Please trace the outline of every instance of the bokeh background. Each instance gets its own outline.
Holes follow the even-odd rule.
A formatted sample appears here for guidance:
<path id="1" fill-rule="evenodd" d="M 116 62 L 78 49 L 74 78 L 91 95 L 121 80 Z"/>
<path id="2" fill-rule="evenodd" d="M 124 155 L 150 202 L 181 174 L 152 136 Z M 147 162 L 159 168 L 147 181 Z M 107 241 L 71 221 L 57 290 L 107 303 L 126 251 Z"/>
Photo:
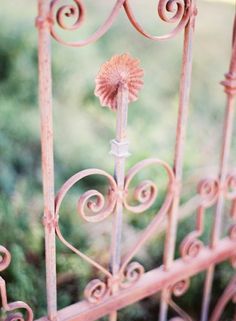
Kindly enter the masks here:
<path id="1" fill-rule="evenodd" d="M 127 162 L 127 168 L 146 157 L 158 157 L 172 164 L 174 148 L 182 43 L 182 34 L 166 42 L 156 43 L 142 37 L 132 28 L 123 12 L 108 34 L 97 42 L 84 48 L 67 48 L 53 41 L 53 86 L 54 106 L 56 191 L 63 182 L 77 171 L 95 166 L 113 173 L 113 159 L 109 154 L 109 141 L 114 137 L 115 113 L 99 106 L 99 101 L 94 95 L 94 79 L 101 64 L 115 54 L 127 52 L 140 59 L 145 72 L 145 84 L 138 101 L 129 108 L 129 136 L 132 155 Z M 7 282 L 8 295 L 11 300 L 24 300 L 32 306 L 36 317 L 46 314 L 43 228 L 41 222 L 43 208 L 40 155 L 39 114 L 37 99 L 37 32 L 34 26 L 37 9 L 36 1 L 22 0 L 18 1 L 2 1 L 0 12 L 0 155 L 0 242 L 12 252 L 12 264 L 3 274 Z M 193 79 L 184 168 L 182 204 L 194 196 L 197 183 L 201 177 L 217 174 L 225 100 L 223 90 L 219 84 L 228 68 L 231 47 L 232 27 L 235 9 L 234 0 L 222 1 L 199 1 L 194 48 Z M 64 204 L 60 224 L 65 235 L 76 246 L 105 265 L 108 261 L 111 221 L 94 225 L 83 223 L 76 213 L 76 201 L 79 193 L 91 187 L 103 188 L 104 181 L 96 179 L 86 180 L 71 193 Z M 97 272 L 58 242 L 57 268 L 58 272 L 58 303 L 59 309 L 82 298 L 84 286 Z M 94 31 L 104 20 L 112 6 L 113 1 L 103 0 L 99 1 L 87 0 L 87 22 L 74 38 L 81 39 Z M 119 320 L 157 320 L 158 308 L 158 294 L 121 311 Z M 165 24 L 158 22 L 155 11 L 156 1 L 136 0 L 136 14 L 146 28 L 154 33 L 167 31 Z M 154 215 L 153 210 L 138 216 L 127 213 L 124 225 L 125 250 L 132 244 Z M 204 277 L 203 273 L 192 279 L 190 291 L 178 301 L 194 318 L 198 319 Z M 159 233 L 140 252 L 137 258 L 148 269 L 161 265 L 164 233 Z M 229 263 L 224 263 L 217 267 L 213 292 L 212 306 L 232 274 Z M 195 211 L 182 210 L 180 214 L 178 244 L 184 236 L 194 228 Z M 206 214 L 204 240 L 208 241 L 214 208 Z M 234 139 L 230 165 L 233 166 L 236 154 L 236 143 Z M 223 234 L 228 225 L 228 207 L 222 228 Z M 164 181 L 161 180 L 160 196 L 159 205 L 164 194 Z M 145 173 L 153 178 L 155 170 Z"/>

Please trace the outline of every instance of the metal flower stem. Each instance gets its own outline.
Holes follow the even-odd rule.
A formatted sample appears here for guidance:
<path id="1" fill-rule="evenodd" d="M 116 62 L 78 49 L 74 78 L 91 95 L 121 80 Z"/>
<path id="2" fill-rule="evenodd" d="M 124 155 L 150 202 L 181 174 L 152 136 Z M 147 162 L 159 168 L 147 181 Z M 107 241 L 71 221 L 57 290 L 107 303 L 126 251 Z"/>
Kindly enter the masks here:
<path id="1" fill-rule="evenodd" d="M 57 311 L 56 278 L 55 230 L 54 203 L 54 171 L 53 148 L 53 131 L 52 108 L 51 60 L 50 22 L 48 20 L 48 13 L 50 10 L 50 0 L 38 0 L 38 16 L 36 20 L 36 24 L 38 28 L 39 40 L 38 58 L 39 62 L 39 99 L 41 122 L 41 138 L 42 160 L 43 191 L 44 195 L 44 215 L 45 237 L 46 272 L 47 301 L 48 315 L 49 320 L 55 320 Z"/>
<path id="2" fill-rule="evenodd" d="M 127 133 L 128 104 L 128 89 L 127 85 L 121 83 L 118 88 L 117 103 L 116 133 L 116 139 L 112 141 L 112 148 L 111 152 L 115 157 L 115 166 L 114 173 L 115 179 L 117 183 L 118 191 L 119 195 L 116 207 L 115 212 L 113 223 L 112 233 L 111 254 L 111 270 L 114 277 L 118 275 L 120 267 L 121 257 L 121 238 L 122 232 L 123 210 L 123 193 L 124 189 L 125 169 L 125 159 L 128 155 L 128 143 L 126 139 Z M 110 320 L 113 321 L 117 319 L 117 313 L 113 312 L 110 316 Z M 114 281 L 113 292 L 114 294 L 118 289 L 116 284 Z"/>
<path id="3" fill-rule="evenodd" d="M 181 79 L 180 86 L 179 109 L 177 128 L 175 152 L 174 169 L 177 184 L 176 185 L 176 190 L 171 209 L 168 216 L 167 234 L 164 253 L 164 269 L 169 270 L 173 262 L 174 256 L 176 237 L 180 196 L 182 176 L 183 158 L 185 143 L 186 130 L 189 104 L 190 89 L 192 66 L 192 46 L 195 18 L 195 14 L 193 13 L 188 24 L 185 29 L 184 42 L 184 47 L 182 65 Z M 168 305 L 167 299 L 170 294 L 168 289 L 164 289 L 162 293 L 159 321 L 164 321 L 167 319 Z M 192 10 L 196 10 L 194 6 Z"/>
<path id="4" fill-rule="evenodd" d="M 223 188 L 226 182 L 227 176 L 228 166 L 232 136 L 233 127 L 234 111 L 236 88 L 236 42 L 233 38 L 233 48 L 232 52 L 231 61 L 228 74 L 226 74 L 226 80 L 221 83 L 225 86 L 225 91 L 227 98 L 225 116 L 223 134 L 223 138 L 221 150 L 220 164 L 219 169 L 219 175 L 220 191 L 218 200 L 216 205 L 216 209 L 213 226 L 210 244 L 212 248 L 216 247 L 218 242 L 220 238 L 220 231 L 224 209 L 224 190 Z M 212 264 L 207 271 L 205 282 L 204 291 L 202 312 L 201 317 L 201 321 L 207 321 L 208 319 L 209 307 L 213 280 L 214 274 L 215 266 L 216 265 Z M 236 24 L 234 24 L 234 29 L 233 33 L 235 39 Z"/>

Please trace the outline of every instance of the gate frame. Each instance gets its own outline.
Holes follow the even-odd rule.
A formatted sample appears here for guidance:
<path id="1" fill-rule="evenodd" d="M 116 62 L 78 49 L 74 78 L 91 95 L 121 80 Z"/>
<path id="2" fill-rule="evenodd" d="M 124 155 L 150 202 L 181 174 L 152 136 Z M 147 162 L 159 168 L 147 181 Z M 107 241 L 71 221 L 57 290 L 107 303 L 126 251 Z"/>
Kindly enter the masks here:
<path id="1" fill-rule="evenodd" d="M 236 87 L 236 17 L 233 30 L 232 52 L 229 69 L 222 84 L 227 97 L 218 177 L 206 179 L 199 183 L 196 222 L 195 230 L 185 237 L 180 247 L 180 258 L 174 259 L 180 202 L 185 142 L 191 82 L 193 41 L 195 20 L 197 13 L 195 0 L 158 0 L 158 18 L 167 23 L 176 23 L 173 31 L 163 36 L 154 36 L 147 33 L 137 21 L 128 0 L 116 0 L 108 18 L 94 34 L 82 41 L 66 42 L 57 31 L 61 28 L 67 31 L 78 30 L 85 20 L 85 8 L 81 0 L 71 0 L 73 4 L 63 4 L 63 0 L 38 0 L 38 13 L 36 24 L 38 30 L 39 92 L 39 101 L 41 125 L 42 168 L 44 203 L 43 223 L 45 230 L 45 248 L 47 303 L 47 315 L 36 321 L 50 320 L 91 321 L 107 315 L 110 321 L 116 321 L 118 310 L 161 291 L 161 300 L 159 321 L 166 321 L 169 306 L 179 315 L 178 320 L 193 320 L 173 301 L 173 296 L 180 296 L 188 290 L 190 277 L 206 270 L 201 317 L 201 321 L 219 321 L 227 302 L 235 299 L 236 291 L 235 276 L 229 283 L 209 317 L 209 308 L 215 265 L 226 260 L 231 260 L 232 267 L 236 265 L 236 172 L 227 170 L 232 138 Z M 52 83 L 51 66 L 51 38 L 64 45 L 72 47 L 82 47 L 96 41 L 108 32 L 122 9 L 123 8 L 132 26 L 143 36 L 155 41 L 164 41 L 172 38 L 184 30 L 184 36 L 179 96 L 178 116 L 176 130 L 176 139 L 173 169 L 163 161 L 156 159 L 148 159 L 137 164 L 125 175 L 124 165 L 128 152 L 128 143 L 126 135 L 128 106 L 130 100 L 128 84 L 119 83 L 115 103 L 117 117 L 116 138 L 112 142 L 111 151 L 115 159 L 115 172 L 113 176 L 99 169 L 90 169 L 77 173 L 66 182 L 55 197 L 54 182 Z M 97 191 L 91 190 L 80 196 L 78 207 L 83 218 L 91 223 L 100 221 L 113 214 L 113 234 L 111 250 L 111 267 L 110 271 L 91 259 L 67 242 L 62 235 L 58 224 L 60 205 L 69 189 L 83 178 L 93 174 L 105 176 L 109 183 L 108 203 L 104 204 L 106 198 Z M 163 167 L 169 179 L 165 201 L 153 220 L 144 231 L 140 239 L 123 259 L 120 253 L 120 244 L 122 225 L 123 207 L 134 212 L 147 210 L 154 202 L 156 195 L 156 187 L 150 181 L 137 188 L 141 195 L 138 199 L 141 205 L 137 207 L 129 205 L 126 199 L 130 181 L 142 168 L 154 164 Z M 56 265 L 56 249 L 55 244 L 56 236 L 75 253 L 104 273 L 107 277 L 107 281 L 93 280 L 85 288 L 85 300 L 57 311 Z M 130 263 L 136 253 L 155 231 L 159 223 L 164 218 L 168 219 L 163 258 L 163 265 L 147 272 L 136 262 Z M 27 309 L 27 321 L 32 321 L 33 315 L 29 306 L 23 302 L 7 303 L 5 282 L 0 276 L 0 293 L 5 311 L 10 312 L 20 309 Z M 205 209 L 215 206 L 215 212 L 210 243 L 206 246 L 199 239 L 205 229 L 203 224 Z M 227 237 L 221 238 L 221 225 L 225 200 L 232 201 L 231 215 L 233 223 Z M 6 269 L 10 262 L 10 253 L 4 248 L 0 246 L 0 252 L 3 259 L 0 263 L 0 271 Z M 122 59 L 130 59 L 129 67 L 139 64 L 130 57 L 123 55 Z M 84 209 L 86 207 L 97 215 L 88 218 Z M 74 18 L 74 24 L 68 25 L 64 18 Z M 14 312 L 10 317 L 22 320 L 23 317 Z M 87 201 L 92 197 L 96 197 L 96 201 L 92 204 Z M 142 77 L 141 68 L 135 71 Z M 102 94 L 97 91 L 97 96 L 102 100 Z M 112 69 L 113 58 L 108 66 Z M 236 321 L 236 313 L 232 319 Z M 100 83 L 97 77 L 97 86 Z"/>

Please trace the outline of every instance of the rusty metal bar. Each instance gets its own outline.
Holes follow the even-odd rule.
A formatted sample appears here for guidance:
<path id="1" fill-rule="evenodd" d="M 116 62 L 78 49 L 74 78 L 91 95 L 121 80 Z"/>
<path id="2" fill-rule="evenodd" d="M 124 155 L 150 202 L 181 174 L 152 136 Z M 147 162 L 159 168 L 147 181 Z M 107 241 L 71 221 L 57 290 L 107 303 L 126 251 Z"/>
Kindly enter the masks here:
<path id="1" fill-rule="evenodd" d="M 125 172 L 125 160 L 128 155 L 128 143 L 126 137 L 128 110 L 128 87 L 121 84 L 119 87 L 118 92 L 116 132 L 116 139 L 112 141 L 112 144 L 119 146 L 125 145 L 127 147 L 127 151 L 118 152 L 114 154 L 115 158 L 115 171 L 114 176 L 116 180 L 118 191 L 121 195 L 118 196 L 117 204 L 116 205 L 115 216 L 113 220 L 113 231 L 112 235 L 111 256 L 111 265 L 112 273 L 114 278 L 118 276 L 119 271 L 120 267 L 121 255 L 121 242 L 123 215 L 123 201 L 122 197 L 124 188 Z M 117 314 L 115 310 L 110 316 L 110 321 L 117 321 Z M 118 284 L 114 284 L 112 291 L 114 295 L 118 289 Z"/>
<path id="2" fill-rule="evenodd" d="M 129 101 L 137 99 L 137 94 L 143 82 L 142 80 L 143 70 L 138 67 L 139 61 L 130 57 L 127 53 L 119 56 L 115 56 L 109 61 L 103 65 L 96 79 L 96 85 L 95 94 L 99 97 L 101 104 L 108 107 L 112 110 L 116 112 L 116 138 L 111 141 L 111 153 L 114 157 L 115 161 L 115 165 L 114 176 L 116 184 L 116 193 L 113 189 L 113 195 L 116 199 L 113 221 L 111 249 L 111 259 L 110 266 L 112 277 L 111 293 L 114 295 L 119 289 L 121 279 L 122 279 L 120 271 L 121 261 L 121 243 L 123 215 L 125 188 L 125 160 L 129 155 L 128 148 L 127 131 L 128 111 Z M 110 316 L 110 321 L 117 321 L 117 312 L 113 311 Z"/>
<path id="3" fill-rule="evenodd" d="M 50 0 L 38 0 L 38 16 L 36 19 L 36 25 L 38 29 L 38 52 L 39 74 L 39 102 L 41 122 L 41 139 L 42 161 L 43 190 L 44 198 L 44 213 L 43 220 L 45 228 L 45 245 L 46 267 L 47 306 L 48 312 L 48 317 L 51 321 L 56 319 L 57 307 L 56 280 L 55 226 L 54 193 L 54 171 L 53 148 L 53 131 L 52 108 L 52 94 L 51 71 L 51 50 L 50 27 L 50 21 L 49 17 L 50 7 Z"/>
<path id="4" fill-rule="evenodd" d="M 236 245 L 235 241 L 228 238 L 226 238 L 219 241 L 217 247 L 213 249 L 208 247 L 204 247 L 199 254 L 198 259 L 187 262 L 182 259 L 178 259 L 174 261 L 170 269 L 166 271 L 161 267 L 148 272 L 141 276 L 141 278 L 131 287 L 118 292 L 113 296 L 109 296 L 97 304 L 92 304 L 86 301 L 82 301 L 58 311 L 58 319 L 61 321 L 67 320 L 74 321 L 94 321 L 110 313 L 115 310 L 121 309 L 127 306 L 152 295 L 173 284 L 174 284 L 183 279 L 183 275 L 186 278 L 191 277 L 200 272 L 204 271 L 209 265 L 213 263 L 217 264 L 226 260 L 230 257 L 236 255 Z M 47 317 L 42 317 L 36 321 L 47 321 Z"/>
<path id="5" fill-rule="evenodd" d="M 183 162 L 183 158 L 185 143 L 186 130 L 188 114 L 190 90 L 192 67 L 192 47 L 196 10 L 195 6 L 193 3 L 189 22 L 185 29 L 183 51 L 182 69 L 181 76 L 180 86 L 179 107 L 175 149 L 174 170 L 176 181 L 176 188 L 171 210 L 169 211 L 168 218 L 166 239 L 164 253 L 164 267 L 166 270 L 170 269 L 173 264 L 177 229 L 179 208 L 180 197 L 182 178 Z M 167 318 L 168 305 L 165 298 L 168 297 L 168 290 L 164 289 L 162 294 L 159 321 L 165 321 Z"/>
<path id="6" fill-rule="evenodd" d="M 225 89 L 225 92 L 227 96 L 224 124 L 223 135 L 222 147 L 220 160 L 219 173 L 219 179 L 220 191 L 216 207 L 210 245 L 213 248 L 215 248 L 219 242 L 224 208 L 224 188 L 228 173 L 228 163 L 229 159 L 232 136 L 233 127 L 234 111 L 235 97 L 236 91 L 236 42 L 233 38 L 233 46 L 231 60 L 230 64 L 229 71 L 226 75 L 226 79 L 222 83 Z M 203 303 L 201 315 L 201 321 L 207 321 L 208 319 L 209 307 L 211 295 L 212 285 L 214 276 L 215 264 L 212 264 L 207 271 L 204 288 Z M 233 34 L 235 38 L 236 25 L 234 22 L 234 29 Z"/>
<path id="7" fill-rule="evenodd" d="M 235 93 L 235 70 L 236 64 L 235 43 L 229 72 L 224 83 L 226 93 L 228 98 L 219 177 L 215 185 L 220 190 L 217 202 L 216 213 L 210 247 L 198 247 L 196 259 L 187 261 L 184 248 L 181 253 L 182 257 L 178 261 L 174 259 L 181 190 L 184 152 L 190 90 L 192 63 L 192 46 L 196 8 L 194 0 L 179 2 L 175 0 L 167 4 L 166 0 L 158 0 L 158 16 L 167 23 L 176 23 L 176 27 L 168 34 L 161 36 L 155 36 L 147 33 L 138 22 L 132 8 L 127 0 L 116 0 L 108 18 L 91 36 L 82 41 L 68 42 L 62 39 L 57 29 L 76 30 L 83 24 L 85 17 L 85 6 L 78 0 L 73 0 L 73 4 L 61 5 L 60 0 L 38 0 L 39 15 L 36 21 L 39 32 L 39 95 L 41 118 L 42 167 L 43 173 L 45 238 L 48 317 L 51 321 L 57 318 L 61 320 L 95 320 L 108 314 L 111 321 L 117 321 L 117 310 L 160 291 L 162 292 L 159 321 L 167 321 L 168 304 L 184 319 L 192 320 L 172 299 L 173 288 L 177 284 L 179 294 L 188 289 L 189 282 L 188 278 L 208 268 L 208 275 L 206 279 L 202 321 L 206 321 L 215 264 L 223 261 L 236 254 L 235 237 L 220 239 L 220 228 L 224 202 L 228 160 L 232 133 L 233 107 L 233 100 Z M 113 176 L 99 169 L 89 169 L 77 173 L 65 182 L 55 200 L 54 193 L 53 139 L 50 33 L 54 39 L 65 45 L 77 47 L 85 46 L 101 37 L 110 29 L 123 7 L 131 24 L 142 35 L 150 39 L 159 41 L 172 38 L 185 28 L 180 88 L 174 166 L 174 170 L 166 163 L 158 159 L 147 159 L 137 164 L 125 174 L 125 159 L 128 155 L 128 142 L 126 138 L 128 103 L 135 100 L 142 83 L 143 71 L 138 68 L 138 61 L 126 55 L 115 56 L 102 67 L 96 81 L 95 95 L 99 97 L 102 106 L 106 106 L 117 112 L 116 139 L 112 141 L 111 152 L 115 157 L 115 172 Z M 109 183 L 107 196 L 95 190 L 88 191 L 80 196 L 77 206 L 78 211 L 85 221 L 96 223 L 102 221 L 110 215 L 114 213 L 112 234 L 110 271 L 77 249 L 67 241 L 62 234 L 58 222 L 61 203 L 71 187 L 85 177 L 93 174 L 105 176 Z M 75 253 L 104 274 L 104 280 L 92 280 L 85 288 L 85 300 L 57 312 L 56 293 L 55 230 L 59 239 Z M 145 181 L 135 189 L 135 199 L 140 204 L 132 206 L 127 199 L 131 180 L 141 169 L 153 164 L 162 166 L 168 176 L 167 195 L 161 207 L 151 222 L 121 261 L 121 243 L 123 208 L 135 213 L 141 213 L 152 206 L 157 196 L 157 187 L 151 180 Z M 163 262 L 163 267 L 144 273 L 144 269 L 138 262 L 131 262 L 137 252 L 156 231 L 159 225 L 168 214 L 167 230 Z M 204 203 L 198 213 L 196 229 L 191 235 L 200 236 L 203 230 Z M 68 17 L 74 19 L 71 25 L 67 24 Z M 203 189 L 210 186 L 208 182 Z M 235 203 L 234 198 L 231 192 L 231 198 Z"/>

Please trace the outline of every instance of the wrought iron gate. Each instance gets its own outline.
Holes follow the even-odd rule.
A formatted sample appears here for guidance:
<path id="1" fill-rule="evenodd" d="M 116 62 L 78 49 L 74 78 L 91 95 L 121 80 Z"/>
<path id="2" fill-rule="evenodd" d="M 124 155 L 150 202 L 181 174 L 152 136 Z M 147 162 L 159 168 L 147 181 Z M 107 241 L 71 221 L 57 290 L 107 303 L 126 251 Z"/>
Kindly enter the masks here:
<path id="1" fill-rule="evenodd" d="M 168 320 L 168 307 L 175 311 L 177 317 L 171 320 L 192 320 L 175 302 L 173 296 L 180 296 L 188 291 L 191 277 L 201 272 L 206 271 L 201 314 L 201 321 L 215 321 L 219 320 L 227 304 L 236 298 L 236 280 L 234 276 L 219 299 L 211 315 L 209 309 L 215 265 L 228 259 L 235 268 L 236 247 L 236 172 L 228 170 L 228 162 L 231 146 L 236 86 L 236 19 L 233 30 L 232 53 L 228 72 L 222 82 L 227 97 L 218 177 L 206 178 L 198 184 L 198 203 L 196 209 L 196 224 L 192 232 L 184 237 L 180 247 L 180 258 L 174 258 L 182 180 L 182 173 L 191 81 L 192 57 L 192 48 L 195 20 L 197 13 L 195 0 L 158 0 L 158 16 L 166 23 L 174 23 L 175 27 L 170 33 L 163 36 L 154 36 L 147 33 L 137 21 L 129 0 L 117 0 L 109 16 L 102 26 L 87 39 L 76 42 L 70 42 L 63 39 L 59 32 L 61 28 L 67 31 L 79 29 L 85 18 L 85 7 L 81 0 L 71 0 L 71 4 L 63 4 L 63 0 L 38 0 L 38 16 L 35 21 L 39 36 L 39 101 L 41 116 L 41 131 L 44 207 L 43 220 L 45 231 L 47 301 L 48 315 L 37 321 L 54 320 L 95 320 L 108 315 L 110 321 L 117 320 L 117 311 L 131 304 L 161 291 L 161 300 L 159 321 Z M 144 159 L 125 173 L 125 160 L 129 155 L 127 133 L 128 111 L 129 103 L 136 100 L 143 84 L 143 71 L 138 60 L 127 54 L 115 56 L 102 66 L 96 79 L 95 95 L 99 98 L 101 105 L 109 108 L 116 116 L 116 137 L 111 143 L 111 153 L 114 157 L 114 176 L 101 169 L 87 169 L 77 173 L 66 181 L 55 197 L 54 187 L 53 132 L 51 79 L 51 37 L 63 45 L 77 47 L 86 46 L 102 37 L 111 27 L 123 8 L 132 26 L 143 36 L 155 41 L 161 41 L 170 39 L 180 32 L 184 32 L 184 37 L 175 151 L 173 166 L 157 158 Z M 60 207 L 68 191 L 84 178 L 93 175 L 99 175 L 108 180 L 106 195 L 94 189 L 81 194 L 77 205 L 78 212 L 85 221 L 93 223 L 100 222 L 112 215 L 113 222 L 111 234 L 110 267 L 105 267 L 81 252 L 65 239 L 59 225 Z M 55 239 L 56 237 L 73 252 L 89 263 L 103 274 L 105 278 L 92 280 L 84 289 L 84 300 L 61 310 L 57 311 L 56 264 Z M 157 185 L 151 180 L 144 180 L 135 187 L 131 188 L 133 180 L 139 172 L 149 166 L 157 166 L 162 170 L 166 178 L 166 195 L 154 218 L 131 249 L 122 258 L 121 253 L 123 211 L 141 213 L 152 207 L 158 196 Z M 150 271 L 145 271 L 141 264 L 132 260 L 140 248 L 157 232 L 159 224 L 167 219 L 163 264 Z M 31 308 L 23 302 L 8 303 L 4 279 L 0 277 L 0 288 L 3 308 L 8 314 L 8 320 L 22 320 L 23 316 L 17 310 L 22 309 L 27 311 L 26 319 L 30 321 L 34 318 Z M 210 244 L 204 244 L 200 239 L 204 229 L 204 215 L 207 208 L 213 208 L 215 213 L 211 233 Z M 232 204 L 230 213 L 232 224 L 226 237 L 221 236 L 222 217 L 227 199 Z M 1 245 L 0 271 L 6 269 L 11 261 L 10 253 Z M 73 25 L 68 25 L 64 17 L 74 19 Z M 236 313 L 231 319 L 236 320 Z"/>

